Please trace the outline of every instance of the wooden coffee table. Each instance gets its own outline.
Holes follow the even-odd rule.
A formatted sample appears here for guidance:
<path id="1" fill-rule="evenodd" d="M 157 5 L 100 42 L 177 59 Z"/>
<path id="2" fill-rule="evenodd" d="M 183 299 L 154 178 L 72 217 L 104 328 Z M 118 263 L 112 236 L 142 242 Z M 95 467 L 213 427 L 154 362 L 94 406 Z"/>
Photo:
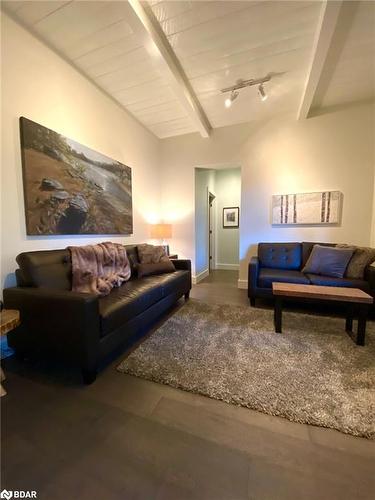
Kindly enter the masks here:
<path id="1" fill-rule="evenodd" d="M 322 302 L 331 301 L 348 304 L 346 319 L 346 331 L 351 334 L 353 330 L 353 319 L 356 306 L 359 310 L 358 319 L 358 325 L 356 341 L 357 345 L 365 345 L 365 341 L 366 323 L 369 306 L 373 303 L 373 297 L 361 290 L 356 288 L 308 285 L 273 282 L 272 286 L 275 299 L 274 317 L 275 333 L 282 333 L 282 309 L 284 300 L 301 299 L 307 301 L 320 301 Z"/>

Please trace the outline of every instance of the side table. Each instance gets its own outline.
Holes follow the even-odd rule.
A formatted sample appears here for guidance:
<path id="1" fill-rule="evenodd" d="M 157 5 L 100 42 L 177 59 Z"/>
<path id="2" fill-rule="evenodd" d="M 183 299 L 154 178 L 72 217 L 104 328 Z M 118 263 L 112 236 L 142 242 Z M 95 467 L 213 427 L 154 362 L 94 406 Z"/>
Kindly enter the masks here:
<path id="1" fill-rule="evenodd" d="M 1 336 L 6 335 L 10 331 L 20 325 L 20 313 L 18 310 L 4 309 L 0 314 L 1 319 L 0 322 L 0 332 Z M 0 382 L 5 381 L 5 375 L 1 367 L 0 370 Z M 5 391 L 0 383 L 0 393 L 1 397 L 6 395 L 6 391 Z"/>

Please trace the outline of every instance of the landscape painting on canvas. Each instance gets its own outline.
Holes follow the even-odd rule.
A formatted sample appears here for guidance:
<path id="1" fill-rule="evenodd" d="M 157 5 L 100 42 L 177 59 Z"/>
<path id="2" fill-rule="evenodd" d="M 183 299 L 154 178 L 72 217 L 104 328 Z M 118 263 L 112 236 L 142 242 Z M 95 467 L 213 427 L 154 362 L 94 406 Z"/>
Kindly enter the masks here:
<path id="1" fill-rule="evenodd" d="M 132 203 L 132 187 L 131 168 L 105 156 L 32 121 L 22 117 L 20 123 L 26 226 L 28 235 L 85 234 L 131 234 L 133 230 Z"/>
<path id="2" fill-rule="evenodd" d="M 325 191 L 323 192 L 305 193 L 276 195 L 272 196 L 272 224 L 276 225 L 283 224 L 339 224 L 341 216 L 342 194 L 340 191 Z"/>

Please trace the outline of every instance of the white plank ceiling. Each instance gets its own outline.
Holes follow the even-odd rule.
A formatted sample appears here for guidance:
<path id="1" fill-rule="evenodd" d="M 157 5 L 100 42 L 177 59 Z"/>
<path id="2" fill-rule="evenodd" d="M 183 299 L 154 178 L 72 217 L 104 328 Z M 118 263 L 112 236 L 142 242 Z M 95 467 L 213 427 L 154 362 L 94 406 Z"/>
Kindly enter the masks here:
<path id="1" fill-rule="evenodd" d="M 375 98 L 375 1 L 363 1 L 361 2 L 345 2 L 342 11 L 341 23 L 338 28 L 334 42 L 337 41 L 337 54 L 327 75 L 328 80 L 320 93 L 320 98 L 315 104 L 322 108 L 341 105 L 359 101 L 365 101 Z"/>
<path id="2" fill-rule="evenodd" d="M 287 111 L 296 112 L 306 76 L 309 55 L 320 11 L 320 2 L 285 2 L 180 2 L 162 2 L 152 5 L 153 11 L 161 25 L 173 49 L 180 61 L 199 100 L 212 126 L 217 127 L 256 120 Z M 242 90 L 240 95 L 229 110 L 223 106 L 224 97 L 219 90 L 232 85 L 240 78 L 245 79 L 262 77 L 270 73 L 276 74 L 265 86 L 269 99 L 263 103 L 258 97 L 256 87 Z"/>
<path id="3" fill-rule="evenodd" d="M 321 1 L 196 1 L 149 1 L 152 11 L 182 67 L 188 80 L 213 128 L 266 118 L 284 112 L 297 113 L 308 71 L 308 67 L 321 7 Z M 132 26 L 129 4 L 125 1 L 6 1 L 1 4 L 8 13 L 71 63 L 138 119 L 142 124 L 160 138 L 195 132 L 197 128 L 173 91 L 168 79 Z M 357 2 L 363 4 L 356 11 L 356 18 L 343 43 L 342 52 L 321 100 L 325 106 L 374 96 L 374 39 L 373 2 Z M 223 106 L 224 97 L 219 90 L 235 83 L 237 79 L 259 78 L 269 74 L 273 77 L 265 86 L 269 98 L 264 103 L 258 98 L 256 88 L 245 88 L 229 110 Z"/>

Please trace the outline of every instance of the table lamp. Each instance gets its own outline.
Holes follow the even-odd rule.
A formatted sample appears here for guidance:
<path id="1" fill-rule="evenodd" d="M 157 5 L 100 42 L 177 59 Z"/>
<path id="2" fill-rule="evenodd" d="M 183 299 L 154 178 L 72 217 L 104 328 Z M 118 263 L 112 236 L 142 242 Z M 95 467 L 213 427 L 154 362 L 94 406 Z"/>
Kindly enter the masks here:
<path id="1" fill-rule="evenodd" d="M 166 241 L 166 239 L 170 239 L 172 236 L 172 226 L 171 224 L 163 223 L 159 223 L 157 224 L 152 224 L 151 227 L 151 238 L 161 240 L 161 243 L 164 247 L 166 251 L 167 255 L 170 255 L 169 250 L 169 246 Z"/>

